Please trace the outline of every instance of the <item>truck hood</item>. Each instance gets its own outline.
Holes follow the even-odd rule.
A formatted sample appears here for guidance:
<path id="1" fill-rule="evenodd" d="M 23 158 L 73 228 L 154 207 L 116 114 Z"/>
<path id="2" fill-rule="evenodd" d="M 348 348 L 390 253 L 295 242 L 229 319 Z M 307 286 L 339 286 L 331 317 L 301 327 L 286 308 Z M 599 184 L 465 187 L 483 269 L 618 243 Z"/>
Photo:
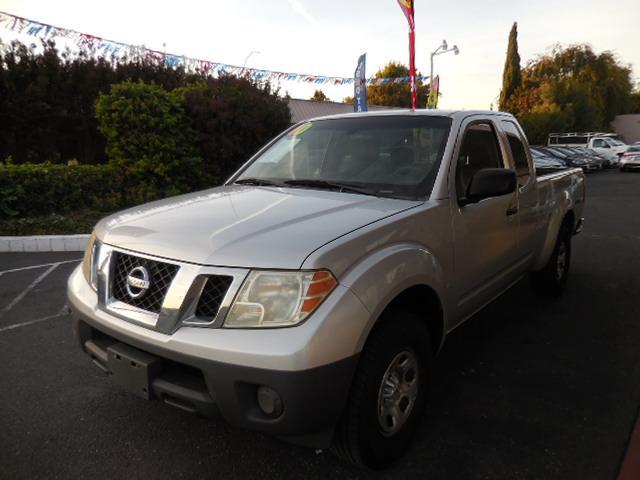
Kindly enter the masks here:
<path id="1" fill-rule="evenodd" d="M 96 227 L 96 236 L 104 242 L 113 246 L 176 260 L 205 265 L 268 268 L 298 269 L 311 252 L 338 237 L 373 222 L 416 206 L 424 202 L 383 198 L 356 194 L 304 189 L 244 186 L 225 186 L 158 201 L 132 208 L 103 219 Z"/>

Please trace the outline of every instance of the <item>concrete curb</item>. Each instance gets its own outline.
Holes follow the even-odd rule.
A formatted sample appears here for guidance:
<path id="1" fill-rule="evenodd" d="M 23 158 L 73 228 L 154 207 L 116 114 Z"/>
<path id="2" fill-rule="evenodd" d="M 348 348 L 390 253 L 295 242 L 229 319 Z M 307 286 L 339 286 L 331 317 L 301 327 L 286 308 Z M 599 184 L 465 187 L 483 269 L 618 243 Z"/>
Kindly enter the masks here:
<path id="1" fill-rule="evenodd" d="M 86 234 L 77 234 L 75 235 L 53 235 L 31 236 L 0 236 L 0 252 L 51 252 L 74 251 L 84 251 L 88 242 L 90 235 Z"/>

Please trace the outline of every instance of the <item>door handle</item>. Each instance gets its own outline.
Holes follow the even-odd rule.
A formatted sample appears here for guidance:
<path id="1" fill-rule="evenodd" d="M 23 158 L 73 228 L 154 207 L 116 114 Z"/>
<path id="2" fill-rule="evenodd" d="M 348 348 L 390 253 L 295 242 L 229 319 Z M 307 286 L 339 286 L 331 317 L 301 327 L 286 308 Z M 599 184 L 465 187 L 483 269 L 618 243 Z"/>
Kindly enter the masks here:
<path id="1" fill-rule="evenodd" d="M 512 207 L 508 208 L 506 212 L 506 216 L 510 216 L 516 214 L 518 211 L 518 207 L 516 206 L 517 207 Z"/>

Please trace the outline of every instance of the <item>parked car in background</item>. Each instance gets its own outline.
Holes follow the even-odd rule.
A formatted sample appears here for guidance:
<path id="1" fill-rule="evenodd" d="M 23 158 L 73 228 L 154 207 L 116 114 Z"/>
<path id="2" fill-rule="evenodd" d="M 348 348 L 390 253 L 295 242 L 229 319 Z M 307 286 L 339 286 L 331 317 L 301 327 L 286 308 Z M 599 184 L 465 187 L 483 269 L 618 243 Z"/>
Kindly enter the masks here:
<path id="1" fill-rule="evenodd" d="M 567 153 L 579 157 L 586 158 L 598 168 L 598 169 L 602 169 L 606 166 L 610 164 L 610 162 L 594 151 L 585 147 L 556 147 Z"/>
<path id="2" fill-rule="evenodd" d="M 551 133 L 548 137 L 548 147 L 585 147 L 593 150 L 613 162 L 617 162 L 618 157 L 622 155 L 626 149 L 627 145 L 623 142 L 617 134 L 597 132 L 589 132 L 585 133 Z"/>
<path id="3" fill-rule="evenodd" d="M 604 168 L 616 168 L 618 165 L 619 157 L 617 156 L 610 157 L 600 154 L 594 150 L 587 147 L 570 147 L 574 150 L 596 159 L 602 162 Z"/>
<path id="4" fill-rule="evenodd" d="M 640 144 L 636 145 L 635 144 L 628 147 L 624 154 L 622 156 L 619 163 L 619 167 L 621 171 L 625 171 L 635 169 L 640 169 Z"/>
<path id="5" fill-rule="evenodd" d="M 604 137 L 606 138 L 594 138 L 589 146 L 592 149 L 598 153 L 605 156 L 615 162 L 617 162 L 628 146 L 623 142 L 614 138 Z"/>
<path id="6" fill-rule="evenodd" d="M 551 156 L 558 158 L 564 161 L 569 167 L 580 168 L 584 171 L 593 171 L 598 169 L 597 165 L 588 158 L 583 156 L 579 156 L 563 151 L 557 147 L 536 147 Z"/>
<path id="7" fill-rule="evenodd" d="M 540 150 L 533 148 L 531 148 L 532 157 L 537 174 L 542 175 L 566 169 L 570 167 L 561 159 L 553 156 Z"/>

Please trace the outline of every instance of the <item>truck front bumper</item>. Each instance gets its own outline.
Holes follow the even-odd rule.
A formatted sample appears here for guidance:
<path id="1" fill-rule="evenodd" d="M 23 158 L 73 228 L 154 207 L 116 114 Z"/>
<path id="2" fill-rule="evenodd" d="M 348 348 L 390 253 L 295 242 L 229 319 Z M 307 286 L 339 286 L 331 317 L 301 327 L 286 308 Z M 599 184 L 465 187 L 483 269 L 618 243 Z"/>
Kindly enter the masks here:
<path id="1" fill-rule="evenodd" d="M 335 424 L 344 409 L 358 358 L 357 352 L 317 365 L 318 358 L 311 354 L 319 347 L 311 342 L 293 344 L 302 338 L 298 329 L 310 329 L 317 334 L 319 325 L 312 324 L 278 330 L 246 331 L 192 327 L 183 327 L 170 335 L 158 333 L 111 316 L 97 307 L 97 297 L 78 269 L 70 276 L 68 294 L 70 308 L 75 321 L 76 335 L 82 348 L 99 368 L 107 373 L 124 388 L 147 399 L 157 399 L 173 406 L 209 417 L 220 415 L 231 425 L 274 435 L 292 442 L 323 449 L 330 445 Z M 343 310 L 345 301 L 351 306 L 342 312 L 363 309 L 355 317 L 339 319 L 347 323 L 368 319 L 368 313 L 348 290 L 338 302 Z M 267 355 L 269 339 L 277 349 L 287 334 L 290 338 L 289 349 L 278 354 L 291 356 L 290 363 L 279 357 L 276 362 Z M 239 352 L 237 337 L 243 334 L 247 337 L 247 352 Z M 223 351 L 214 336 L 228 337 L 228 351 Z M 345 339 L 338 338 L 324 338 L 328 350 Z M 200 339 L 190 348 L 187 342 L 189 338 Z M 264 350 L 257 351 L 253 347 L 260 342 Z M 287 369 L 294 363 L 301 368 Z M 215 358 L 233 359 L 233 363 Z M 266 367 L 259 366 L 261 357 Z M 262 342 L 255 341 L 261 335 Z M 307 350 L 308 356 L 301 356 Z"/>

